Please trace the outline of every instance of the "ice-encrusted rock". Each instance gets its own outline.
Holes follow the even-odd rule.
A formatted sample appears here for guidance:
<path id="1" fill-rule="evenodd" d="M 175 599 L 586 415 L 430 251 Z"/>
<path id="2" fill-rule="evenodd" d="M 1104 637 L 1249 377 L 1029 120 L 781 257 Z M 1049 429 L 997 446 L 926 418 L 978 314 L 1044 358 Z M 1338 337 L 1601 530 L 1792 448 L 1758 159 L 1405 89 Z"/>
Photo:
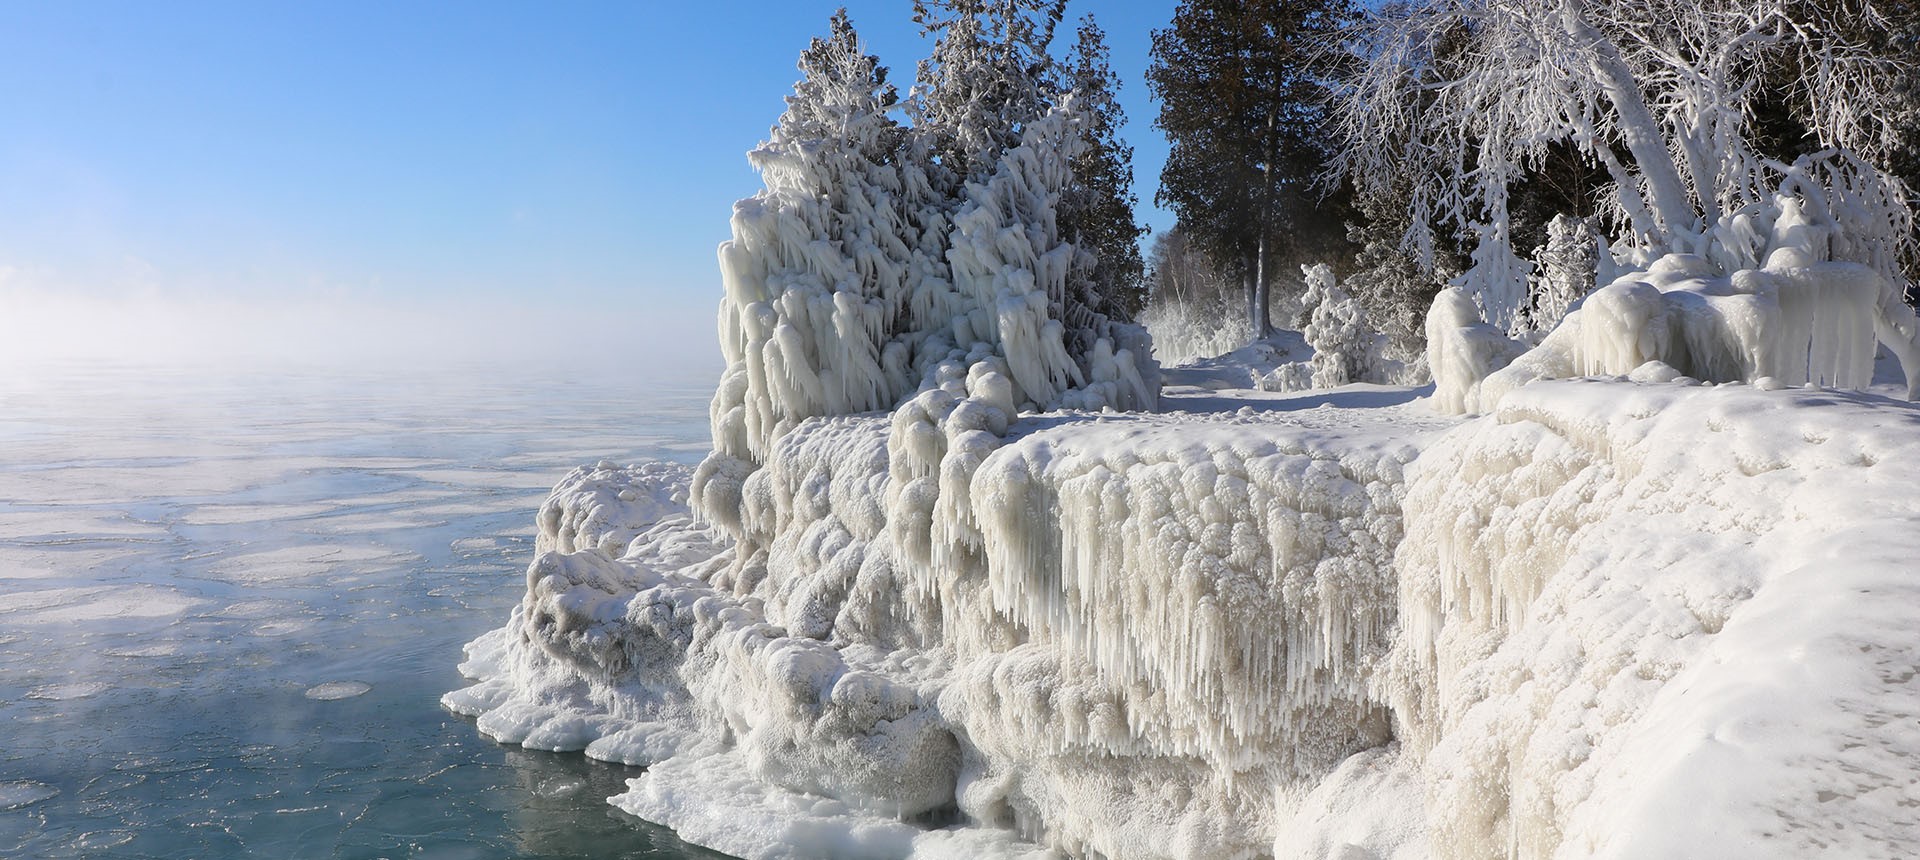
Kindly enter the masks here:
<path id="1" fill-rule="evenodd" d="M 1638 382 L 1548 381 L 1509 392 L 1487 416 L 1462 422 L 1408 406 L 1203 415 L 1038 415 L 993 435 L 999 383 L 953 376 L 894 414 L 803 421 L 746 482 L 739 538 L 677 514 L 639 533 L 619 560 L 598 551 L 540 554 L 509 627 L 475 641 L 465 671 L 489 679 L 446 700 L 498 739 L 655 767 L 615 803 L 745 857 L 933 856 L 934 846 L 981 839 L 1010 855 L 1048 844 L 1076 857 L 1675 856 L 1712 843 L 1740 856 L 1799 856 L 1821 844 L 1878 857 L 1920 835 L 1898 812 L 1920 775 L 1913 628 L 1920 595 L 1906 576 L 1920 510 L 1906 501 L 1920 419 L 1873 396 L 1691 384 L 1674 367 L 1651 361 L 1634 370 Z M 936 829 L 916 813 L 1000 832 L 1002 841 Z"/>
<path id="2" fill-rule="evenodd" d="M 1306 786 L 1351 752 L 1385 743 L 1390 719 L 1366 681 L 1390 640 L 1401 470 L 1414 449 L 1404 444 L 1300 434 L 1297 423 L 1244 417 L 1059 417 L 1059 426 L 1007 437 L 1014 387 L 991 358 L 941 370 L 938 384 L 890 415 L 819 418 L 797 424 L 741 484 L 738 527 L 730 533 L 675 515 L 641 532 L 617 561 L 600 551 L 542 552 L 529 568 L 526 597 L 505 633 L 477 641 L 468 670 L 491 679 L 447 699 L 496 738 L 630 762 L 671 764 L 618 801 L 624 807 L 705 834 L 704 814 L 670 807 L 699 793 L 696 760 L 720 755 L 757 788 L 711 786 L 716 805 L 733 796 L 805 797 L 833 806 L 847 852 L 900 843 L 875 823 L 943 809 L 1076 854 L 1166 857 L 1257 853 L 1270 837 L 1276 786 Z M 812 827 L 804 818 L 767 819 L 768 834 Z M 751 852 L 715 832 L 708 838 L 748 856 L 780 856 L 765 845 Z"/>
<path id="3" fill-rule="evenodd" d="M 604 460 L 593 466 L 576 468 L 560 481 L 540 508 L 536 521 L 536 550 L 556 550 L 566 554 L 593 547 L 615 557 L 623 553 L 627 544 L 647 527 L 686 508 L 686 485 L 692 470 L 683 465 L 652 461 L 623 467 Z"/>

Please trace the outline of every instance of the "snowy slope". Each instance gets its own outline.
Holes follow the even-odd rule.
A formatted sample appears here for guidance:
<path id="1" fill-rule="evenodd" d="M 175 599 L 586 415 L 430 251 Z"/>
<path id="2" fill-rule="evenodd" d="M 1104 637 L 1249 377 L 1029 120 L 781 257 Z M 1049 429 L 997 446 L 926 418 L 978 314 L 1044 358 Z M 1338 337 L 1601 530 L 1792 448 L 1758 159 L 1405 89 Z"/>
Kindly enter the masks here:
<path id="1" fill-rule="evenodd" d="M 1404 746 L 1423 762 L 1433 849 L 1438 856 L 1902 856 L 1920 837 L 1920 758 L 1919 643 L 1909 634 L 1920 620 L 1920 587 L 1913 580 L 1920 548 L 1920 509 L 1908 491 L 1920 451 L 1920 410 L 1870 394 L 1590 382 L 1538 383 L 1506 396 L 1492 414 L 1463 426 L 1424 452 L 1412 471 L 1406 540 L 1399 553 L 1402 622 L 1389 683 Z"/>

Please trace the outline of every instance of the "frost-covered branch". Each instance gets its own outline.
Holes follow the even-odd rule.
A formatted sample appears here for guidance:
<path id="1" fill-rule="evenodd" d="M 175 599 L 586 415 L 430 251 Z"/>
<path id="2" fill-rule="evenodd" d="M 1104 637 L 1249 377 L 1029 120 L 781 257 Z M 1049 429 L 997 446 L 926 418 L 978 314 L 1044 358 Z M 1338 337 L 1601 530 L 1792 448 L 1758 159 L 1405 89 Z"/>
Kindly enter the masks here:
<path id="1" fill-rule="evenodd" d="M 1390 7 L 1361 25 L 1353 35 L 1358 69 L 1340 95 L 1336 116 L 1346 141 L 1333 166 L 1367 191 L 1405 182 L 1412 218 L 1406 246 L 1431 261 L 1437 226 L 1472 241 L 1509 243 L 1509 189 L 1543 164 L 1553 146 L 1569 146 L 1613 177 L 1614 256 L 1639 267 L 1668 252 L 1693 253 L 1720 260 L 1732 220 L 1769 206 L 1784 184 L 1807 193 L 1814 178 L 1848 190 L 1821 213 L 1854 238 L 1842 258 L 1874 265 L 1891 278 L 1898 275 L 1892 264 L 1908 251 L 1906 194 L 1874 165 L 1897 141 L 1891 93 L 1898 62 L 1870 50 L 1858 36 L 1878 25 L 1880 14 L 1865 2 L 1818 3 L 1789 0 L 1427 0 Z M 1760 151 L 1753 126 L 1763 95 L 1791 107 L 1814 148 L 1828 151 L 1794 164 Z M 1514 250 L 1502 248 L 1475 256 L 1510 259 Z"/>

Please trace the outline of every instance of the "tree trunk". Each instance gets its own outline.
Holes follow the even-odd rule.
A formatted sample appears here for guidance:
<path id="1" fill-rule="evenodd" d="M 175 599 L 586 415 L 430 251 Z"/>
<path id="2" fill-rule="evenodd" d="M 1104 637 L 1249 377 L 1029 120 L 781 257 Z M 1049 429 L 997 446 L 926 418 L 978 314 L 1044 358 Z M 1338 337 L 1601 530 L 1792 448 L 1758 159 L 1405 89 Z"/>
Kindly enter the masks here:
<path id="1" fill-rule="evenodd" d="M 1263 218 L 1263 227 L 1257 243 L 1256 271 L 1253 295 L 1253 325 L 1256 339 L 1263 339 L 1274 334 L 1269 315 L 1269 284 L 1270 280 L 1269 265 L 1270 252 L 1268 237 Z"/>
<path id="2" fill-rule="evenodd" d="M 1590 50 L 1590 66 L 1617 112 L 1623 140 L 1646 181 L 1653 217 L 1665 234 L 1659 237 L 1670 251 L 1676 239 L 1699 232 L 1698 216 L 1654 115 L 1648 107 L 1639 86 L 1616 46 L 1587 21 L 1585 0 L 1565 0 L 1561 15 L 1563 30 L 1580 45 Z M 1595 140 L 1595 146 L 1604 146 L 1606 142 Z"/>
<path id="3" fill-rule="evenodd" d="M 1262 336 L 1258 329 L 1260 317 L 1260 293 L 1257 287 L 1257 259 L 1247 260 L 1242 264 L 1243 285 L 1247 306 L 1248 318 L 1254 327 L 1254 338 L 1258 340 Z"/>
<path id="4" fill-rule="evenodd" d="M 1277 154 L 1277 124 L 1279 84 L 1278 68 L 1274 68 L 1267 111 L 1261 183 L 1259 195 L 1259 234 L 1257 244 L 1256 306 L 1253 322 L 1256 338 L 1268 338 L 1274 333 L 1269 314 L 1269 293 L 1272 272 L 1270 262 L 1271 253 L 1269 236 L 1272 231 L 1275 202 L 1273 183 L 1273 169 Z"/>

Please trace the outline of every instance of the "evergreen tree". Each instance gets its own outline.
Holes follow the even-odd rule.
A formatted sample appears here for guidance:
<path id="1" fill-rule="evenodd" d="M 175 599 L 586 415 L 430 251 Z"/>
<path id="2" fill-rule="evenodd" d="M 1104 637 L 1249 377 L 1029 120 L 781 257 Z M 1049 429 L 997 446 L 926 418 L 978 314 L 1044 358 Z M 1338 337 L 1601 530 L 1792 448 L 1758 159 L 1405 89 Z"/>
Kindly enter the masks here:
<path id="1" fill-rule="evenodd" d="M 1056 92 L 1054 62 L 1048 51 L 1056 26 L 1063 16 L 1066 0 L 914 0 L 913 19 L 924 35 L 938 34 L 932 55 L 922 62 L 908 108 L 917 132 L 948 181 L 982 181 L 991 174 L 1001 153 L 1019 144 L 1023 128 L 1046 113 Z"/>
<path id="2" fill-rule="evenodd" d="M 1449 244 L 1437 250 L 1431 266 L 1422 266 L 1418 256 L 1404 247 L 1409 218 L 1404 197 L 1386 193 L 1363 194 L 1356 203 L 1356 217 L 1349 223 L 1349 241 L 1359 249 L 1354 258 L 1354 273 L 1345 281 L 1348 290 L 1388 338 L 1396 354 L 1406 356 L 1417 355 L 1424 346 L 1424 317 L 1438 292 L 1466 266 L 1463 257 Z"/>
<path id="3" fill-rule="evenodd" d="M 898 95 L 878 57 L 866 53 L 844 7 L 830 16 L 828 36 L 813 38 L 796 63 L 802 77 L 786 100 L 787 108 L 750 160 L 767 175 L 768 195 L 776 195 L 796 210 L 820 237 L 839 245 L 857 275 L 857 283 L 828 283 L 831 289 L 855 288 L 867 298 L 894 292 L 891 282 L 898 281 L 911 251 L 903 240 L 908 213 L 902 209 L 901 174 L 895 163 L 906 133 L 887 113 L 898 101 Z M 889 306 L 877 318 L 882 326 L 891 328 L 900 308 Z"/>
<path id="4" fill-rule="evenodd" d="M 1250 4 L 1235 0 L 1185 0 L 1176 11 L 1170 28 L 1154 31 L 1149 86 L 1162 104 L 1157 124 L 1173 143 L 1155 201 L 1172 209 L 1208 255 L 1243 278 L 1256 337 L 1271 333 L 1267 294 L 1282 261 L 1297 261 L 1305 254 L 1335 249 L 1347 256 L 1338 204 L 1328 205 L 1315 184 L 1329 158 L 1328 83 L 1312 60 L 1355 14 L 1348 0 L 1289 0 Z"/>
<path id="5" fill-rule="evenodd" d="M 721 347 L 729 365 L 715 400 L 715 466 L 732 474 L 743 474 L 765 458 L 774 439 L 807 417 L 888 408 L 912 388 L 904 347 L 892 345 L 908 311 L 903 298 L 914 272 L 914 251 L 902 239 L 909 229 L 899 205 L 903 172 L 893 163 L 904 132 L 886 111 L 898 98 L 877 58 L 865 53 L 844 9 L 832 16 L 827 37 L 813 39 L 797 61 L 801 77 L 767 140 L 748 155 L 766 183 L 762 192 L 735 205 L 732 240 L 722 245 Z M 781 332 L 830 333 L 834 336 L 782 336 Z"/>
<path id="6" fill-rule="evenodd" d="M 1082 114 L 1082 135 L 1088 145 L 1073 161 L 1074 184 L 1062 206 L 1061 230 L 1071 241 L 1094 252 L 1098 261 L 1092 277 L 1096 291 L 1104 298 L 1108 315 L 1131 319 L 1145 303 L 1144 267 L 1138 241 L 1146 231 L 1134 219 L 1132 148 L 1119 139 L 1118 132 L 1126 117 L 1116 97 L 1120 82 L 1110 67 L 1104 33 L 1090 13 L 1080 21 L 1074 53 L 1066 69 L 1065 85 L 1070 89 Z"/>
<path id="7" fill-rule="evenodd" d="M 795 92 L 785 98 L 787 108 L 773 129 L 771 141 L 821 139 L 845 135 L 850 120 L 872 116 L 890 128 L 896 125 L 883 115 L 899 101 L 896 88 L 887 81 L 888 72 L 877 56 L 866 54 L 844 6 L 830 16 L 828 36 L 813 38 L 796 63 L 802 77 L 795 85 Z M 877 142 L 889 147 L 898 142 L 890 137 Z"/>

